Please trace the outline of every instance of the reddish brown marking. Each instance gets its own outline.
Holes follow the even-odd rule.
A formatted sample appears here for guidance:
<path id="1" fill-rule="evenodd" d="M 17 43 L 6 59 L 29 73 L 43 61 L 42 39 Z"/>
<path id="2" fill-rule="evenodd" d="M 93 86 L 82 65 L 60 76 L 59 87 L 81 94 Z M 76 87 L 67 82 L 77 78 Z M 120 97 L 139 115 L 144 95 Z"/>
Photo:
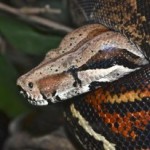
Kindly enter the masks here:
<path id="1" fill-rule="evenodd" d="M 110 94 L 107 90 L 107 92 L 100 88 L 101 89 L 96 90 L 95 94 L 93 94 L 93 95 L 89 93 L 86 98 L 86 102 L 92 105 L 93 108 L 97 111 L 99 115 L 106 124 L 109 124 L 112 131 L 123 136 L 127 138 L 132 138 L 133 141 L 138 135 L 134 130 L 134 128 L 136 128 L 141 130 L 145 130 L 146 124 L 147 126 L 150 121 L 150 111 L 144 111 L 144 110 L 137 112 L 127 112 L 126 115 L 122 116 L 118 113 L 112 113 L 114 114 L 109 113 L 106 109 L 102 108 L 101 104 L 102 102 L 105 103 L 109 102 L 113 103 L 115 102 L 119 103 L 122 102 L 122 99 L 123 97 L 128 100 L 124 101 L 123 99 L 124 102 L 132 101 L 135 101 L 135 99 L 139 98 L 139 100 L 143 100 L 141 99 L 145 97 L 150 97 L 150 92 L 147 88 L 143 91 L 137 90 L 136 92 L 134 91 L 130 91 L 120 95 L 110 95 Z"/>
<path id="2" fill-rule="evenodd" d="M 41 92 L 47 93 L 51 93 L 55 91 L 55 88 L 56 90 L 58 86 L 64 81 L 65 81 L 65 78 L 67 78 L 67 74 L 57 74 L 55 75 L 47 76 L 41 79 L 37 82 L 37 84 Z"/>
<path id="3" fill-rule="evenodd" d="M 92 39 L 93 37 L 97 36 L 103 33 L 103 32 L 110 31 L 108 30 L 109 29 L 102 26 L 99 26 L 99 28 L 97 28 L 98 29 L 92 30 L 91 32 L 89 32 L 89 34 L 87 35 L 87 38 Z M 101 28 L 100 28 L 101 27 Z"/>

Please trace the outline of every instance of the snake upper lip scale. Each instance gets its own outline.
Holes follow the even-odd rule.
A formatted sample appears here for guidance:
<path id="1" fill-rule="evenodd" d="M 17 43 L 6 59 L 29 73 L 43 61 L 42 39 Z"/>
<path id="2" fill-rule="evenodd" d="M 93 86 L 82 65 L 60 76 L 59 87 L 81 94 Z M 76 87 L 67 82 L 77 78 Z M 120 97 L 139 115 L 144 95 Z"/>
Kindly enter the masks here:
<path id="1" fill-rule="evenodd" d="M 22 94 L 24 98 L 27 98 L 29 103 L 33 105 L 40 106 L 45 106 L 49 104 L 49 101 L 45 99 L 43 98 L 45 98 L 42 94 L 39 96 L 33 97 L 35 96 L 31 95 L 20 87 L 19 86 L 20 94 Z"/>
<path id="2" fill-rule="evenodd" d="M 48 105 L 48 101 L 46 100 L 37 100 L 39 101 L 28 99 L 28 102 L 33 105 L 40 106 L 44 106 Z"/>

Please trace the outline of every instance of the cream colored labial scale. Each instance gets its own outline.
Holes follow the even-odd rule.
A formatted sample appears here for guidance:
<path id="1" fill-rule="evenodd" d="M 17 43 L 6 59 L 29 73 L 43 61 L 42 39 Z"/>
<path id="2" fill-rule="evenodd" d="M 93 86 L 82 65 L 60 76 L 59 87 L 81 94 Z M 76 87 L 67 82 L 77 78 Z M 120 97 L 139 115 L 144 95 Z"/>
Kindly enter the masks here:
<path id="1" fill-rule="evenodd" d="M 95 132 L 89 124 L 90 123 L 86 120 L 85 119 L 80 113 L 74 106 L 74 105 L 73 103 L 70 107 L 71 112 L 73 116 L 74 117 L 78 119 L 78 122 L 79 124 L 85 131 L 86 132 L 90 135 L 95 139 L 98 141 L 104 142 L 103 143 L 103 145 L 105 150 L 115 150 L 116 148 L 115 149 L 115 144 L 108 141 L 105 137 L 100 134 Z"/>

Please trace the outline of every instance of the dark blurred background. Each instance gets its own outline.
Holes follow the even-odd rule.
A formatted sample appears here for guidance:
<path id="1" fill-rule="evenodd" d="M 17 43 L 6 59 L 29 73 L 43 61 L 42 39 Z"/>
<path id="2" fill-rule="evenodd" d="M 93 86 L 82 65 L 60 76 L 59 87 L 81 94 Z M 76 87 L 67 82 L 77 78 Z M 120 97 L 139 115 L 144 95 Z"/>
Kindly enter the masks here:
<path id="1" fill-rule="evenodd" d="M 76 26 L 72 17 L 72 9 L 74 5 L 70 5 L 70 1 L 66 0 L 0 0 L 0 148 L 1 150 L 5 142 L 5 149 L 24 149 L 24 145 L 19 146 L 19 139 L 26 139 L 25 135 L 15 137 L 15 139 L 11 138 L 11 143 L 9 138 L 15 133 L 28 131 L 38 135 L 40 131 L 43 135 L 48 132 L 60 126 L 63 121 L 62 117 L 61 104 L 57 104 L 54 106 L 50 106 L 42 108 L 32 106 L 20 95 L 16 85 L 16 81 L 19 76 L 25 73 L 38 64 L 44 57 L 46 52 L 52 49 L 57 47 L 64 36 L 69 32 L 73 30 Z M 18 144 L 18 147 L 12 146 L 13 142 L 15 146 L 15 142 Z M 46 116 L 49 111 L 49 115 Z M 42 125 L 40 124 L 42 121 Z"/>
<path id="2" fill-rule="evenodd" d="M 43 58 L 46 52 L 53 48 L 56 48 L 65 34 L 70 31 L 68 27 L 68 31 L 61 29 L 61 25 L 68 26 L 72 26 L 72 22 L 69 15 L 68 5 L 67 0 L 8 0 L 4 0 L 6 1 L 1 1 L 0 6 L 0 67 L 0 109 L 4 111 L 8 115 L 11 117 L 14 117 L 19 114 L 28 110 L 28 106 L 24 104 L 22 97 L 18 95 L 18 91 L 16 85 L 16 78 L 28 71 L 33 67 L 37 65 Z M 40 23 L 39 23 L 29 18 L 33 16 L 37 16 L 41 19 L 46 19 L 44 20 L 40 20 Z M 50 21 L 53 21 L 59 25 L 60 25 L 60 29 L 54 26 L 50 27 L 51 23 Z M 49 26 L 44 23 L 49 20 Z M 25 16 L 22 15 L 25 14 Z"/>

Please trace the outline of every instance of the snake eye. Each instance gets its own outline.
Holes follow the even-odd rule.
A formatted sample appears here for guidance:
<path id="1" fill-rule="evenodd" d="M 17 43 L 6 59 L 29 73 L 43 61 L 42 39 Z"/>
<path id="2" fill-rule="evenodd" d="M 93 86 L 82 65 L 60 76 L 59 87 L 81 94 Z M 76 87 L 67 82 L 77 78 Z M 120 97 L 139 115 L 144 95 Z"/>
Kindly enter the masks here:
<path id="1" fill-rule="evenodd" d="M 28 83 L 29 88 L 33 88 L 33 83 L 31 82 Z"/>

